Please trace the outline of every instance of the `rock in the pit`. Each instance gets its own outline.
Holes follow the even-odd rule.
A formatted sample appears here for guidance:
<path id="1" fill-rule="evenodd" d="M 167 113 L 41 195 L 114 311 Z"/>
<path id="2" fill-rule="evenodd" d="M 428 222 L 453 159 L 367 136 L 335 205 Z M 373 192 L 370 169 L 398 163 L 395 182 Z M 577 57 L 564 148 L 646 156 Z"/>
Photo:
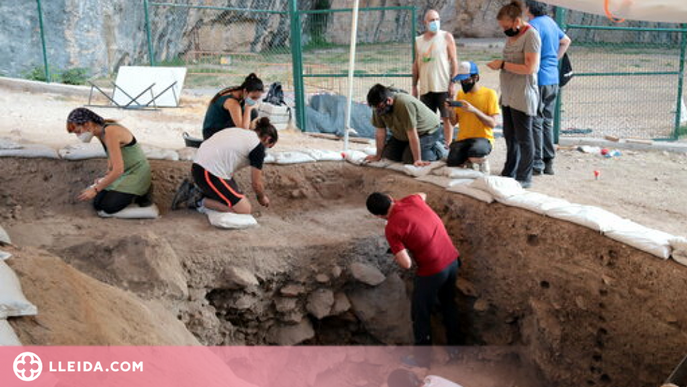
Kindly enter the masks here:
<path id="1" fill-rule="evenodd" d="M 280 291 L 282 295 L 289 297 L 296 297 L 300 295 L 305 293 L 305 289 L 304 286 L 297 284 L 290 284 L 285 286 L 280 290 Z"/>
<path id="2" fill-rule="evenodd" d="M 238 267 L 230 267 L 225 270 L 224 275 L 224 279 L 227 283 L 227 289 L 242 289 L 247 287 L 260 285 L 255 275 L 251 272 L 246 269 Z"/>
<path id="3" fill-rule="evenodd" d="M 463 295 L 471 297 L 478 297 L 478 294 L 473 284 L 469 281 L 463 278 L 459 277 L 456 282 L 456 286 L 457 288 Z"/>
<path id="4" fill-rule="evenodd" d="M 352 307 L 348 298 L 344 293 L 340 292 L 335 294 L 334 299 L 334 304 L 331 311 L 331 315 L 338 315 L 346 312 Z"/>
<path id="5" fill-rule="evenodd" d="M 315 280 L 319 283 L 326 283 L 330 281 L 330 277 L 325 274 L 318 274 L 317 276 L 316 274 Z"/>
<path id="6" fill-rule="evenodd" d="M 291 325 L 287 325 L 281 324 L 273 326 L 269 331 L 266 338 L 269 343 L 280 345 L 286 345 L 286 346 L 299 344 L 314 337 L 315 333 L 309 319 L 303 319 L 299 324 Z"/>
<path id="7" fill-rule="evenodd" d="M 375 267 L 359 262 L 355 262 L 350 265 L 350 269 L 351 273 L 355 279 L 361 282 L 371 286 L 376 286 L 384 282 L 385 278 L 384 274 Z"/>
<path id="8" fill-rule="evenodd" d="M 330 315 L 330 313 L 334 304 L 334 295 L 332 291 L 328 289 L 318 289 L 309 295 L 307 304 L 306 308 L 308 312 L 318 319 L 321 319 Z"/>
<path id="9" fill-rule="evenodd" d="M 406 295 L 405 282 L 395 273 L 389 276 L 382 284 L 374 288 L 359 288 L 347 294 L 352 306 L 352 310 L 365 327 L 367 331 L 379 340 L 390 345 L 412 343 L 412 324 L 410 314 L 410 301 Z"/>
<path id="10" fill-rule="evenodd" d="M 332 277 L 334 278 L 338 278 L 341 276 L 342 272 L 343 271 L 341 267 L 337 265 L 335 265 L 331 270 Z"/>
<path id="11" fill-rule="evenodd" d="M 480 312 L 486 312 L 489 308 L 490 307 L 489 302 L 485 299 L 479 299 L 475 302 L 473 307 L 475 311 Z"/>
<path id="12" fill-rule="evenodd" d="M 280 297 L 275 300 L 275 306 L 277 311 L 283 313 L 289 312 L 294 310 L 297 306 L 298 299 L 294 298 Z"/>

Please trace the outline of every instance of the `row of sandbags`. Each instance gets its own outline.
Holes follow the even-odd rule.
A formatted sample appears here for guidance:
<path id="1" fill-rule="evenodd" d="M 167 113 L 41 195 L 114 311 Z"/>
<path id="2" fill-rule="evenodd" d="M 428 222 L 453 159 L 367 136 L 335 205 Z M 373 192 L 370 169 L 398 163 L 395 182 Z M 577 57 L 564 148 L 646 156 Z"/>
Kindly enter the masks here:
<path id="1" fill-rule="evenodd" d="M 18 346 L 22 345 L 10 324 L 8 323 L 7 318 L 12 317 L 28 316 L 37 314 L 37 307 L 27 300 L 22 291 L 20 282 L 14 271 L 5 263 L 6 259 L 11 258 L 12 255 L 6 251 L 0 250 L 0 346 Z M 0 225 L 0 247 L 11 243 L 9 236 Z"/>
<path id="2" fill-rule="evenodd" d="M 7 138 L 0 138 L 0 157 L 44 158 L 54 159 L 77 160 L 81 160 L 107 157 L 102 145 L 97 141 L 90 143 L 79 143 L 66 146 L 58 150 L 46 145 L 20 143 Z M 148 159 L 169 160 L 173 161 L 185 159 L 179 152 L 172 150 L 155 147 L 144 144 L 140 146 Z"/>
<path id="3" fill-rule="evenodd" d="M 543 194 L 524 190 L 516 180 L 498 176 L 485 176 L 480 172 L 468 169 L 447 167 L 441 162 L 435 162 L 426 167 L 418 167 L 383 160 L 373 163 L 365 163 L 366 152 L 352 151 L 345 154 L 346 160 L 354 164 L 380 168 L 385 168 L 405 173 L 422 181 L 434 184 L 452 192 L 463 194 L 487 203 L 498 202 L 503 204 L 528 210 L 538 214 L 575 223 L 601 233 L 607 237 L 664 259 L 672 258 L 683 265 L 687 265 L 687 238 L 681 237 L 646 227 L 598 207 L 578 204 Z"/>

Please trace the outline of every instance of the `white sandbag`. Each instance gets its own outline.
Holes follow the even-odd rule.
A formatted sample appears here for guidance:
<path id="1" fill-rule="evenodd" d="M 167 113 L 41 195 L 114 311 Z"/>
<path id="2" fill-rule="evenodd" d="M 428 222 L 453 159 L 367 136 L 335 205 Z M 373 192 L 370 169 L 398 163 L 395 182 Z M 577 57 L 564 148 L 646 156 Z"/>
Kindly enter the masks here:
<path id="1" fill-rule="evenodd" d="M 398 172 L 405 173 L 405 166 L 403 163 L 397 162 L 391 162 L 384 168 L 389 169 Z"/>
<path id="2" fill-rule="evenodd" d="M 37 308 L 26 299 L 21 289 L 20 281 L 14 272 L 5 262 L 0 260 L 0 319 L 4 319 L 8 317 L 35 315 L 37 314 Z"/>
<path id="3" fill-rule="evenodd" d="M 0 261 L 2 261 L 8 259 L 12 257 L 12 254 L 8 252 L 0 250 Z"/>
<path id="4" fill-rule="evenodd" d="M 443 168 L 438 168 L 431 172 L 434 174 L 441 176 L 446 176 L 455 179 L 475 179 L 484 176 L 484 174 L 478 171 L 471 169 L 462 168 L 458 167 L 441 167 Z"/>
<path id="5" fill-rule="evenodd" d="M 285 165 L 288 164 L 297 164 L 302 163 L 315 162 L 316 160 L 310 156 L 302 152 L 292 151 L 285 152 L 279 152 L 274 154 L 275 159 L 277 164 Z"/>
<path id="6" fill-rule="evenodd" d="M 404 172 L 409 175 L 414 177 L 418 177 L 427 175 L 433 170 L 445 166 L 445 162 L 441 161 L 435 161 L 424 167 L 418 167 L 412 164 L 408 164 L 404 165 Z"/>
<path id="7" fill-rule="evenodd" d="M 147 159 L 166 160 L 177 161 L 180 159 L 179 154 L 175 150 L 167 149 L 156 147 L 149 145 L 143 145 L 142 143 L 141 148 Z"/>
<path id="8" fill-rule="evenodd" d="M 344 158 L 341 152 L 329 150 L 306 149 L 302 151 L 317 161 L 342 161 Z"/>
<path id="9" fill-rule="evenodd" d="M 603 209 L 597 207 L 577 204 L 570 204 L 551 208 L 545 212 L 545 215 L 558 219 L 567 221 L 601 232 L 605 232 L 616 229 L 618 225 L 627 221 L 627 220 L 621 217 Z"/>
<path id="10" fill-rule="evenodd" d="M 6 149 L 4 150 L 15 149 L 21 149 L 23 146 L 19 143 L 6 137 L 0 137 L 0 150 Z"/>
<path id="11" fill-rule="evenodd" d="M 151 206 L 142 207 L 136 204 L 131 204 L 125 208 L 117 213 L 109 214 L 102 211 L 98 211 L 98 216 L 105 218 L 135 219 L 156 219 L 159 215 L 159 211 L 158 207 L 154 204 L 150 205 Z"/>
<path id="12" fill-rule="evenodd" d="M 626 219 L 614 225 L 614 229 L 604 232 L 606 236 L 612 239 L 631 246 L 648 253 L 667 260 L 671 254 L 671 242 L 676 236 L 667 233 L 646 227 L 629 220 Z"/>
<path id="13" fill-rule="evenodd" d="M 493 196 L 487 192 L 470 187 L 469 184 L 458 184 L 451 187 L 447 188 L 448 191 L 463 194 L 486 203 L 492 203 L 494 200 Z"/>
<path id="14" fill-rule="evenodd" d="M 96 141 L 89 143 L 77 143 L 68 145 L 58 150 L 60 157 L 67 160 L 81 160 L 99 158 L 106 158 L 107 156 L 102 144 L 98 141 Z"/>
<path id="15" fill-rule="evenodd" d="M 445 176 L 438 176 L 429 174 L 431 175 L 422 176 L 415 178 L 419 181 L 430 183 L 443 188 L 447 188 L 462 184 L 469 184 L 474 180 L 468 179 L 452 179 Z"/>
<path id="16" fill-rule="evenodd" d="M 344 152 L 344 156 L 345 160 L 353 164 L 358 165 L 362 165 L 362 164 L 366 163 L 366 157 L 369 156 L 365 153 L 360 151 L 352 150 L 348 150 L 350 151 Z"/>
<path id="17" fill-rule="evenodd" d="M 214 227 L 225 229 L 244 229 L 259 226 L 256 220 L 251 214 L 239 214 L 228 212 L 222 212 L 206 209 L 203 211 L 208 217 L 209 221 Z"/>
<path id="18" fill-rule="evenodd" d="M 673 237 L 670 241 L 672 252 L 671 256 L 674 260 L 683 265 L 687 266 L 687 238 L 681 237 Z"/>
<path id="19" fill-rule="evenodd" d="M 33 158 L 38 158 L 59 159 L 59 156 L 56 150 L 50 147 L 44 145 L 32 144 L 24 144 L 21 148 L 17 149 L 0 149 L 0 157 L 10 157 Z"/>
<path id="20" fill-rule="evenodd" d="M 16 334 L 11 326 L 7 320 L 0 319 L 0 346 L 20 346 L 22 345 Z"/>
<path id="21" fill-rule="evenodd" d="M 185 147 L 178 150 L 177 151 L 177 155 L 178 153 L 179 160 L 186 161 L 193 161 L 197 152 L 198 148 L 189 147 Z"/>
<path id="22" fill-rule="evenodd" d="M 274 155 L 270 153 L 267 153 L 265 157 L 263 162 L 266 164 L 271 164 L 276 163 L 276 159 Z"/>
<path id="23" fill-rule="evenodd" d="M 387 159 L 381 159 L 381 160 L 373 162 L 369 162 L 364 165 L 375 168 L 385 168 L 391 164 L 393 162 Z"/>
<path id="24" fill-rule="evenodd" d="M 9 235 L 0 224 L 0 245 L 7 244 L 11 244 L 11 240 Z"/>
<path id="25" fill-rule="evenodd" d="M 544 215 L 548 211 L 553 208 L 569 206 L 572 204 L 566 200 L 531 191 L 526 191 L 523 193 L 505 198 L 497 199 L 499 202 L 509 206 L 516 207 L 531 211 L 535 213 Z"/>
<path id="26" fill-rule="evenodd" d="M 362 150 L 365 154 L 374 156 L 375 155 L 377 154 L 377 148 L 375 147 L 367 147 Z"/>
<path id="27" fill-rule="evenodd" d="M 471 183 L 470 187 L 490 193 L 495 199 L 503 199 L 526 192 L 522 187 L 519 182 L 514 179 L 508 177 L 494 176 L 484 176 L 476 179 Z"/>

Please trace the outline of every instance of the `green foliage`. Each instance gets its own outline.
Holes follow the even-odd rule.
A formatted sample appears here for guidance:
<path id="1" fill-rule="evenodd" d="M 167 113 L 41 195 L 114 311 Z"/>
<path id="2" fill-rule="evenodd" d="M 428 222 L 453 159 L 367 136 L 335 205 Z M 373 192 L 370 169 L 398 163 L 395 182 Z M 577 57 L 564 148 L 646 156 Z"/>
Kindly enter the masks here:
<path id="1" fill-rule="evenodd" d="M 24 71 L 21 74 L 22 78 L 24 78 L 30 80 L 37 81 L 46 82 L 45 72 L 44 67 L 40 66 L 36 66 L 30 70 Z"/>
<path id="2" fill-rule="evenodd" d="M 51 82 L 55 82 L 73 85 L 81 85 L 86 84 L 86 82 L 89 78 L 88 69 L 84 68 L 74 68 L 66 70 L 51 73 Z M 21 73 L 21 76 L 26 79 L 36 81 L 46 82 L 46 79 L 44 67 L 40 66 L 36 66 L 29 70 L 25 71 Z"/>

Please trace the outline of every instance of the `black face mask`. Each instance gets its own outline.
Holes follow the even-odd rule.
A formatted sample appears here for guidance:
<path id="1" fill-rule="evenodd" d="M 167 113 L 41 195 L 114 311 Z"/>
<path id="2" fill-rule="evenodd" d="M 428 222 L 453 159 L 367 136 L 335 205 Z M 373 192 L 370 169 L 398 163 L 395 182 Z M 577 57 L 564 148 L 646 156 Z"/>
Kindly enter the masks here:
<path id="1" fill-rule="evenodd" d="M 464 93 L 467 93 L 471 91 L 475 85 L 476 82 L 473 79 L 472 81 L 466 82 L 461 81 L 461 87 Z"/>
<path id="2" fill-rule="evenodd" d="M 393 106 L 388 104 L 386 102 L 383 108 L 376 108 L 376 111 L 378 115 L 385 115 L 391 113 Z"/>
<path id="3" fill-rule="evenodd" d="M 504 34 L 508 36 L 508 37 L 512 37 L 516 36 L 520 32 L 520 28 L 518 27 L 516 28 L 511 28 L 504 31 Z"/>

